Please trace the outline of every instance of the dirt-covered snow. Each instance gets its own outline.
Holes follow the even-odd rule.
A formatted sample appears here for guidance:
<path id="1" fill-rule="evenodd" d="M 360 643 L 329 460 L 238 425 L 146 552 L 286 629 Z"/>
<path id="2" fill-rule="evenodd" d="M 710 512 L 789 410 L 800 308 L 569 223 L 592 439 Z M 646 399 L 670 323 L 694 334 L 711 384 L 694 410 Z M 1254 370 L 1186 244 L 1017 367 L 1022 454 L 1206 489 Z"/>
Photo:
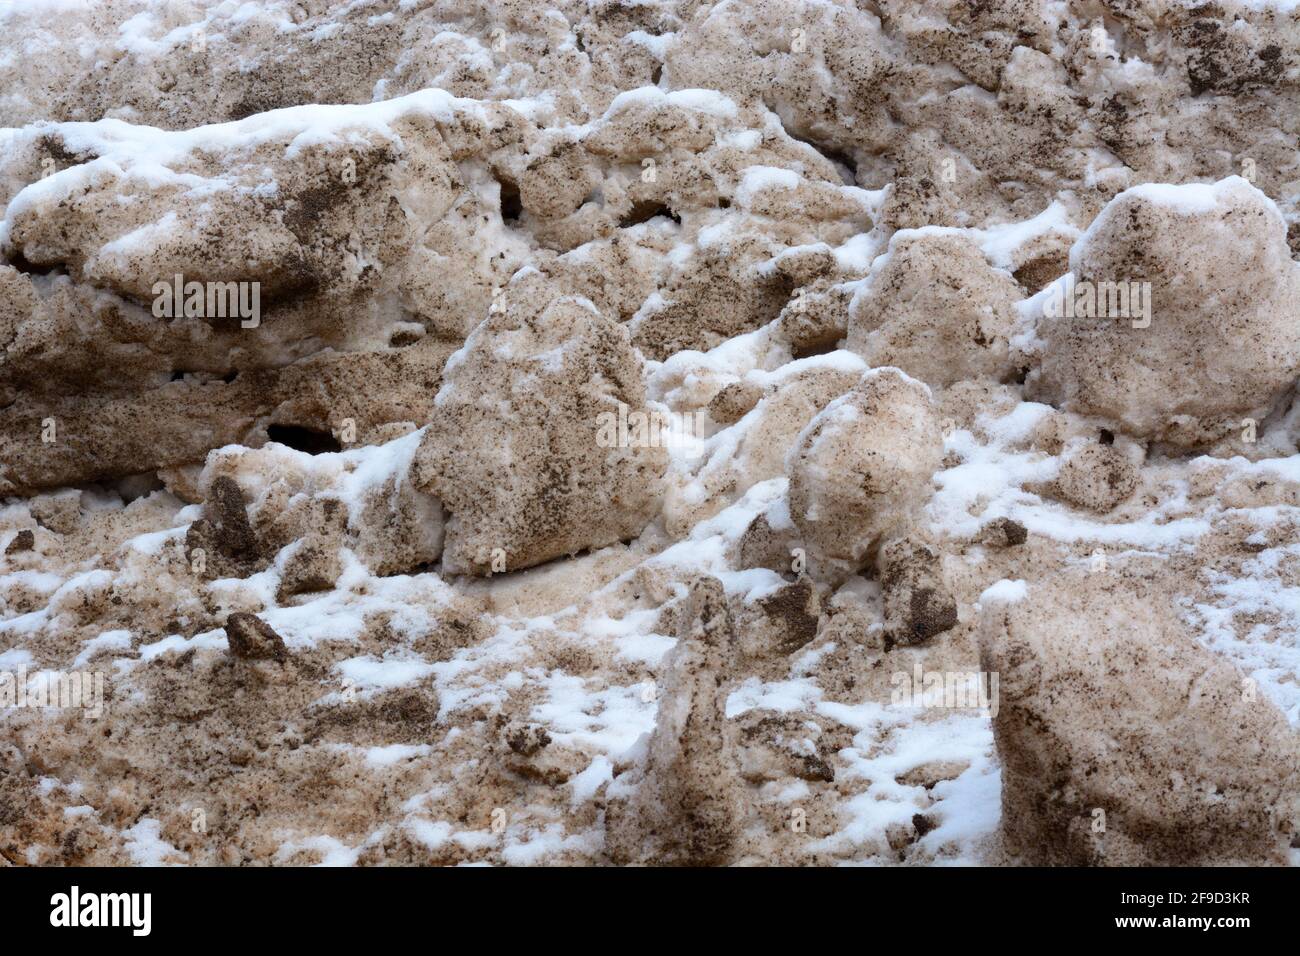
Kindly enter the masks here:
<path id="1" fill-rule="evenodd" d="M 1266 0 L 354 0 L 350 2 L 0 1 L 0 864 L 952 865 L 1300 863 L 1300 8 Z"/>

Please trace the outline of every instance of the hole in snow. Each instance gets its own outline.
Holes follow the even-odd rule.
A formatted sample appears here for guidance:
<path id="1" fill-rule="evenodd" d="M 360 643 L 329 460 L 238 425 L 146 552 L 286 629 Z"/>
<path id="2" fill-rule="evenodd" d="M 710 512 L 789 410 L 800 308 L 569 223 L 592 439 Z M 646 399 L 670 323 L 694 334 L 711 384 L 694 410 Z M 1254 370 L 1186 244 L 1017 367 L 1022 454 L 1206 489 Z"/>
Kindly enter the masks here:
<path id="1" fill-rule="evenodd" d="M 280 425 L 274 424 L 267 427 L 268 439 L 299 451 L 314 455 L 341 451 L 343 447 L 331 433 L 296 425 Z"/>
<path id="2" fill-rule="evenodd" d="M 500 198 L 501 214 L 503 221 L 511 222 L 518 221 L 522 212 L 522 205 L 518 186 L 509 180 L 498 179 L 500 190 Z"/>
<path id="3" fill-rule="evenodd" d="M 658 216 L 663 216 L 669 218 L 677 224 L 681 224 L 681 219 L 668 206 L 652 201 L 642 201 L 633 205 L 632 209 L 620 220 L 620 228 L 626 228 L 644 223 Z"/>
<path id="4" fill-rule="evenodd" d="M 419 330 L 408 328 L 400 328 L 391 333 L 388 343 L 391 348 L 401 348 L 414 344 L 423 338 L 423 334 Z"/>

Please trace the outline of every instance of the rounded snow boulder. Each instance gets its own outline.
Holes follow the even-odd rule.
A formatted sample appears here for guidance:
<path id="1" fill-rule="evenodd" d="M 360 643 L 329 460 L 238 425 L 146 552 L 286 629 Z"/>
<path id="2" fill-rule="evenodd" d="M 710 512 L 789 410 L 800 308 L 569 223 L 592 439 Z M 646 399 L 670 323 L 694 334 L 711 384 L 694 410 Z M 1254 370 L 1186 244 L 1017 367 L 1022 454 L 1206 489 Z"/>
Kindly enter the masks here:
<path id="1" fill-rule="evenodd" d="M 440 499 L 449 511 L 443 560 L 447 572 L 485 574 L 523 569 L 562 556 L 636 537 L 658 513 L 668 458 L 658 419 L 646 409 L 641 360 L 622 326 L 603 317 L 587 299 L 567 295 L 542 308 L 525 304 L 492 312 L 450 360 L 416 459 L 414 473 L 417 485 Z"/>
<path id="2" fill-rule="evenodd" d="M 851 391 L 828 404 L 799 435 L 788 460 L 790 513 L 808 549 L 809 567 L 814 576 L 831 580 L 873 562 L 878 547 L 885 539 L 906 528 L 930 493 L 931 478 L 942 460 L 942 432 L 929 388 L 896 368 L 871 369 Z"/>
<path id="3" fill-rule="evenodd" d="M 1011 275 L 990 265 L 974 240 L 956 231 L 910 230 L 895 234 L 888 253 L 878 260 L 867 283 L 850 303 L 847 347 L 863 356 L 872 366 L 895 366 L 933 386 L 942 387 L 967 379 L 989 377 L 998 380 L 1010 373 L 1009 339 L 1015 319 L 1014 304 L 1023 294 Z"/>
<path id="4" fill-rule="evenodd" d="M 1144 185 L 1121 192 L 1103 210 L 1070 252 L 1071 273 L 1039 295 L 1046 318 L 1039 322 L 1040 369 L 1029 381 L 1030 389 L 1069 411 L 1108 418 L 1133 436 L 1188 448 L 1209 443 L 1241 428 L 1244 419 L 1263 420 L 1300 368 L 1300 327 L 1294 315 L 1300 300 L 1300 265 L 1291 259 L 1286 224 L 1274 203 L 1243 178 L 1231 177 L 1214 184 Z"/>
<path id="5" fill-rule="evenodd" d="M 982 597 L 980 636 L 982 669 L 1000 678 L 994 733 L 1002 768 L 1002 831 L 1008 852 L 1031 865 L 1183 865 L 1284 863 L 1300 796 L 1300 749 L 1297 736 L 1280 711 L 1238 671 L 1201 645 L 1178 618 L 1170 592 L 1162 583 L 1103 572 L 1080 571 Z"/>

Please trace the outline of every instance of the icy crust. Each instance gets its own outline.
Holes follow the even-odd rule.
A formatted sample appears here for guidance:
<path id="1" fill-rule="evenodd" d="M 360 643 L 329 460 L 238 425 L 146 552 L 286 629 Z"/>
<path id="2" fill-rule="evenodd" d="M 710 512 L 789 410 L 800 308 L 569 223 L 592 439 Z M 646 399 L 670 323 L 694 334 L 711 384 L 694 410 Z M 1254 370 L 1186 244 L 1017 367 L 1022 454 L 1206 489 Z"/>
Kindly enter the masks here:
<path id="1" fill-rule="evenodd" d="M 636 3 L 376 3 L 11 4 L 0 18 L 0 652 L 0 674 L 21 674 L 38 701 L 69 671 L 103 676 L 102 713 L 6 704 L 0 682 L 0 856 L 12 864 L 1300 864 L 1300 549 L 1296 221 L 1296 13 L 1286 4 L 1060 4 Z M 154 311 L 157 281 L 259 282 L 259 320 Z M 1118 316 L 1096 288 L 1122 282 L 1133 295 Z"/>

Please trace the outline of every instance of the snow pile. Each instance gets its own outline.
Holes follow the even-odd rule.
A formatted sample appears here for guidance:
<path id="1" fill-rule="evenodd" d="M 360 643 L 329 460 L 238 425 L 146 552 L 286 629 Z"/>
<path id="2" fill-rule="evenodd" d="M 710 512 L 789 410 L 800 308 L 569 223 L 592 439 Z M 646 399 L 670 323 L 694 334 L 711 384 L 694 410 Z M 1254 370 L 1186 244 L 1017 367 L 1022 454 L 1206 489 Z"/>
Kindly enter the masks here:
<path id="1" fill-rule="evenodd" d="M 1300 20 L 1281 3 L 1108 5 L 1104 24 L 1073 4 L 785 0 L 418 4 L 379 0 L 345 4 L 104 2 L 4 4 L 0 18 L 0 857 L 17 864 L 748 864 L 1299 863 L 1300 410 L 1296 410 L 1300 116 L 1290 103 Z"/>

